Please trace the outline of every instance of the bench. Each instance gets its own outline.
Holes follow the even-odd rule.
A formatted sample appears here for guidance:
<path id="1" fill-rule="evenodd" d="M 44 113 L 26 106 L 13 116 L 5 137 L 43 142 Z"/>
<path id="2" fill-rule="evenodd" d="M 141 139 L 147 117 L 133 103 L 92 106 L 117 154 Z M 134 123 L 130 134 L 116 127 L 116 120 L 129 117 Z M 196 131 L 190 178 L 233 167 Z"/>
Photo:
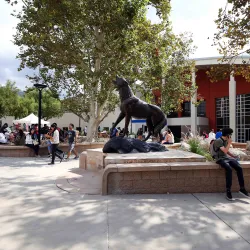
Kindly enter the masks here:
<path id="1" fill-rule="evenodd" d="M 102 185 L 102 195 L 113 194 L 151 194 L 174 193 L 198 193 L 225 192 L 225 171 L 218 164 L 211 162 L 169 162 L 167 163 L 141 163 L 119 164 L 110 164 L 106 166 L 103 174 Z M 244 174 L 246 187 L 250 191 L 250 161 L 241 161 L 241 165 L 244 170 Z M 238 191 L 239 189 L 237 177 L 235 173 L 233 175 L 233 182 L 232 191 Z"/>

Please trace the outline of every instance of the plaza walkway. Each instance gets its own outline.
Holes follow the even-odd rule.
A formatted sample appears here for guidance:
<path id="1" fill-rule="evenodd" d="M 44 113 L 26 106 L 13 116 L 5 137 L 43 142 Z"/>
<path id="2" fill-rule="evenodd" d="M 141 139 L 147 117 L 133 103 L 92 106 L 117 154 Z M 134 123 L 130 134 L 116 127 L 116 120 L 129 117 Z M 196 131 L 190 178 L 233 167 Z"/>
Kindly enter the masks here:
<path id="1" fill-rule="evenodd" d="M 91 250 L 105 249 L 120 250 L 156 250 L 160 249 L 173 250 L 189 250 L 193 249 L 200 250 L 212 249 L 245 250 L 250 250 L 250 200 L 242 198 L 240 195 L 234 194 L 236 198 L 235 202 L 230 202 L 225 199 L 223 194 L 147 195 L 113 196 L 85 195 L 77 193 L 66 193 L 55 186 L 55 179 L 78 167 L 79 161 L 73 160 L 52 166 L 46 164 L 50 161 L 46 158 L 0 158 L 0 250 L 7 250 Z"/>

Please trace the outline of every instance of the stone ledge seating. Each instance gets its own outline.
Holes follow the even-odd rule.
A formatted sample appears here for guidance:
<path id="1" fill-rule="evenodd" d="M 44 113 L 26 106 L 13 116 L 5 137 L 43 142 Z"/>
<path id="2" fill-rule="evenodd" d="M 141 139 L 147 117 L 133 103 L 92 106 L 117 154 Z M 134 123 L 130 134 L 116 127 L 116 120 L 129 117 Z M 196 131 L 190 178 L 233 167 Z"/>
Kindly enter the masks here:
<path id="1" fill-rule="evenodd" d="M 34 151 L 31 149 L 25 146 L 18 146 L 12 145 L 14 146 L 6 145 L 0 145 L 0 157 L 31 157 L 35 156 Z M 88 149 L 98 148 L 103 147 L 104 143 L 102 142 L 99 142 L 95 143 L 78 143 L 76 146 L 77 151 L 80 153 Z M 42 145 L 41 147 L 40 145 L 39 155 L 47 155 L 48 153 L 47 147 L 46 145 Z M 68 150 L 68 144 L 61 144 L 60 143 L 59 148 L 65 152 L 69 151 Z"/>
<path id="2" fill-rule="evenodd" d="M 103 175 L 102 186 L 102 195 L 113 194 L 145 194 L 180 193 L 225 192 L 225 171 L 218 164 L 210 162 L 169 162 L 165 163 L 141 163 L 119 164 L 110 164 L 106 165 Z M 244 161 L 240 163 L 244 171 L 245 182 L 247 190 L 250 190 L 250 161 Z M 239 191 L 238 180 L 234 170 L 233 173 L 233 182 L 232 191 Z"/>

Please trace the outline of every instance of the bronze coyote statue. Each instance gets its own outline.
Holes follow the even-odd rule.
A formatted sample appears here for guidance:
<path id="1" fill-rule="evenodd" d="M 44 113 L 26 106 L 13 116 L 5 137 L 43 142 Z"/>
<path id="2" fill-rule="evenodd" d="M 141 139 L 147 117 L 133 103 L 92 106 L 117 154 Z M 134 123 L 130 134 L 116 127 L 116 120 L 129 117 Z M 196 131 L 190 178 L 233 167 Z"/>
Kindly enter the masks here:
<path id="1" fill-rule="evenodd" d="M 113 81 L 117 90 L 119 91 L 119 94 L 121 103 L 120 108 L 121 112 L 118 117 L 111 129 L 111 132 L 125 117 L 125 122 L 124 135 L 128 135 L 128 129 L 129 123 L 132 117 L 140 119 L 146 119 L 146 123 L 148 128 L 148 135 L 145 139 L 145 142 L 152 135 L 156 137 L 159 135 L 161 140 L 161 131 L 163 127 L 167 124 L 167 120 L 164 114 L 158 106 L 149 104 L 141 100 L 134 95 L 127 81 L 123 78 L 117 76 L 115 81 Z"/>

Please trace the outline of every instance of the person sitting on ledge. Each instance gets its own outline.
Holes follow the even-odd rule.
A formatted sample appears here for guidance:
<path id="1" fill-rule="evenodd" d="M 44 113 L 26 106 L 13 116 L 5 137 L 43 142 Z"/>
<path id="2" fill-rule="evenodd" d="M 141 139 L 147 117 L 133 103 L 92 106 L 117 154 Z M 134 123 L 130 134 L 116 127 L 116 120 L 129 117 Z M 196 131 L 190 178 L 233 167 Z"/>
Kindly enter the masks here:
<path id="1" fill-rule="evenodd" d="M 215 136 L 217 140 L 219 138 L 222 136 L 222 129 L 219 129 L 216 134 Z"/>
<path id="2" fill-rule="evenodd" d="M 30 129 L 30 132 L 26 135 L 25 146 L 26 146 L 34 150 L 35 154 L 36 157 L 40 157 L 38 153 L 39 153 L 39 145 L 37 135 L 36 136 L 35 131 L 34 129 Z"/>
<path id="3" fill-rule="evenodd" d="M 112 138 L 118 136 L 118 129 L 115 127 L 112 131 L 110 128 L 110 138 Z M 112 124 L 113 127 L 114 123 L 114 121 Z"/>
<path id="4" fill-rule="evenodd" d="M 9 132 L 8 129 L 8 125 L 6 122 L 0 129 L 0 133 L 6 134 L 4 133 Z"/>
<path id="5" fill-rule="evenodd" d="M 7 138 L 6 138 L 5 134 L 0 132 L 0 144 L 7 144 L 8 142 Z"/>
<path id="6" fill-rule="evenodd" d="M 19 131 L 16 135 L 14 142 L 15 145 L 25 145 L 25 141 L 26 137 L 22 129 L 19 129 Z"/>
<path id="7" fill-rule="evenodd" d="M 165 134 L 164 141 L 163 139 L 162 144 L 174 144 L 174 136 L 170 129 L 169 128 Z"/>
<path id="8" fill-rule="evenodd" d="M 222 136 L 214 141 L 214 151 L 218 153 L 215 157 L 217 165 L 218 164 L 223 168 L 225 169 L 226 175 L 226 198 L 231 201 L 233 200 L 231 192 L 232 180 L 232 168 L 236 170 L 240 187 L 239 193 L 247 197 L 249 197 L 249 195 L 245 188 L 243 173 L 243 170 L 239 163 L 236 159 L 237 159 L 237 157 L 230 153 L 229 150 L 232 143 L 232 139 L 231 138 L 233 131 L 231 128 L 224 128 L 222 131 Z"/>
<path id="9" fill-rule="evenodd" d="M 143 133 L 143 132 L 142 128 L 139 128 L 137 132 L 137 139 L 142 140 L 143 138 L 142 139 Z"/>

